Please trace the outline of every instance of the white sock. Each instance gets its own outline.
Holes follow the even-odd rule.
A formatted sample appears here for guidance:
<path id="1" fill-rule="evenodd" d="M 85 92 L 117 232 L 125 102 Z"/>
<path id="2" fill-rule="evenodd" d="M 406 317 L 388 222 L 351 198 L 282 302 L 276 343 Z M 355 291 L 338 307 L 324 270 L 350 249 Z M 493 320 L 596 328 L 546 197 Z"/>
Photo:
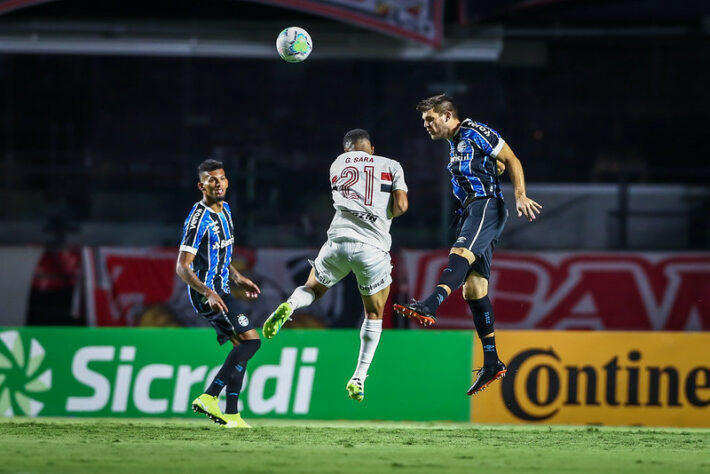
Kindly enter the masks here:
<path id="1" fill-rule="evenodd" d="M 357 366 L 353 378 L 358 378 L 364 381 L 366 377 L 380 339 L 382 328 L 382 320 L 366 319 L 365 319 L 360 330 L 361 342 L 360 351 Z"/>
<path id="2" fill-rule="evenodd" d="M 287 301 L 292 307 L 294 311 L 300 308 L 308 306 L 313 303 L 315 299 L 315 295 L 312 289 L 306 286 L 298 286 L 294 291 Z"/>

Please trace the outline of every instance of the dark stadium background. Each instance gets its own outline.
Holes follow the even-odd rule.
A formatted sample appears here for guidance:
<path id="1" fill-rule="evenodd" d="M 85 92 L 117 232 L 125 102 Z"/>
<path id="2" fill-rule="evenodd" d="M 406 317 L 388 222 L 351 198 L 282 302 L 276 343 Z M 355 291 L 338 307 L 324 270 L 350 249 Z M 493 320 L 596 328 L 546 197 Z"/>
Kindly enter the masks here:
<path id="1" fill-rule="evenodd" d="M 288 9 L 242 1 L 98 2 L 62 0 L 15 9 L 0 16 L 0 244 L 13 247 L 32 245 L 61 256 L 45 262 L 34 279 L 28 322 L 32 324 L 86 324 L 81 307 L 71 307 L 80 270 L 74 254 L 61 254 L 85 246 L 175 246 L 188 207 L 200 197 L 195 188 L 195 165 L 209 156 L 224 160 L 231 182 L 229 200 L 235 210 L 239 246 L 249 248 L 309 248 L 321 245 L 332 214 L 327 178 L 328 163 L 340 152 L 341 137 L 349 128 L 364 127 L 371 132 L 377 152 L 402 161 L 410 189 L 410 211 L 393 225 L 395 248 L 433 249 L 446 247 L 451 236 L 448 214 L 453 210 L 445 169 L 446 145 L 428 140 L 414 107 L 419 99 L 444 91 L 456 96 L 463 115 L 487 123 L 504 136 L 524 163 L 530 196 L 546 204 L 542 222 L 531 231 L 513 217 L 501 244 L 502 249 L 530 251 L 540 250 L 707 251 L 710 247 L 708 150 L 710 146 L 710 3 L 701 1 L 445 1 L 444 46 L 473 38 L 502 41 L 503 49 L 498 60 L 403 60 L 395 55 L 368 59 L 373 44 L 396 50 L 412 43 L 340 22 Z M 32 48 L 32 38 L 56 37 L 57 43 L 77 37 L 151 42 L 195 39 L 272 45 L 280 29 L 293 24 L 307 28 L 315 40 L 313 56 L 302 64 L 287 64 L 275 56 L 251 57 L 105 53 L 93 54 L 79 47 L 60 55 Z M 564 237 L 580 230 L 543 224 L 572 211 L 593 228 L 599 218 L 576 206 L 600 189 L 611 208 L 602 215 L 609 229 L 593 243 L 567 244 Z M 570 199 L 549 197 L 534 192 L 538 184 L 568 185 Z M 329 40 L 336 35 L 349 52 L 341 58 Z M 651 191 L 634 201 L 628 190 L 638 184 Z M 6 46 L 13 37 L 23 41 L 17 49 Z M 676 204 L 665 209 L 666 189 Z"/>

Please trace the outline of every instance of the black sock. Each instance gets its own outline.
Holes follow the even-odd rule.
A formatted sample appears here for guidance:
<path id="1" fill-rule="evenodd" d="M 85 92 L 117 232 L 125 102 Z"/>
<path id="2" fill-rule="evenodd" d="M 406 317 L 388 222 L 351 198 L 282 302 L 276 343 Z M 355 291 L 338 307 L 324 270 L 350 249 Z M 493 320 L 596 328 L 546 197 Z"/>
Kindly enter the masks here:
<path id="1" fill-rule="evenodd" d="M 483 365 L 488 367 L 496 365 L 499 359 L 497 353 L 495 340 L 495 336 L 492 336 L 481 340 L 483 351 L 484 359 L 484 363 Z"/>
<path id="2" fill-rule="evenodd" d="M 474 324 L 482 344 L 484 356 L 484 365 L 487 366 L 496 364 L 498 360 L 498 356 L 494 336 L 488 337 L 484 337 L 490 334 L 494 333 L 494 316 L 492 304 L 487 295 L 482 298 L 475 300 L 467 300 L 473 317 Z"/>
<path id="3" fill-rule="evenodd" d="M 236 370 L 232 375 L 229 382 L 226 387 L 226 405 L 225 414 L 233 414 L 239 412 L 238 406 L 239 396 L 242 386 L 246 365 L 238 364 L 236 366 Z"/>
<path id="4" fill-rule="evenodd" d="M 463 283 L 470 267 L 470 265 L 467 259 L 457 254 L 449 254 L 449 266 L 443 271 L 439 283 L 441 285 L 446 285 L 452 292 L 460 287 Z M 429 297 L 422 301 L 430 310 L 435 311 L 449 294 L 443 287 L 437 286 L 433 293 Z"/>
<path id="5" fill-rule="evenodd" d="M 212 396 L 218 396 L 226 384 L 238 370 L 236 365 L 246 366 L 246 362 L 250 359 L 259 348 L 261 343 L 259 339 L 248 340 L 242 341 L 230 351 L 223 365 L 208 388 L 205 392 Z M 239 384 L 239 391 L 241 388 L 241 381 Z"/>
<path id="6" fill-rule="evenodd" d="M 426 299 L 421 302 L 434 312 L 435 312 L 443 301 L 447 298 L 449 294 L 443 287 L 437 286 L 433 293 Z"/>

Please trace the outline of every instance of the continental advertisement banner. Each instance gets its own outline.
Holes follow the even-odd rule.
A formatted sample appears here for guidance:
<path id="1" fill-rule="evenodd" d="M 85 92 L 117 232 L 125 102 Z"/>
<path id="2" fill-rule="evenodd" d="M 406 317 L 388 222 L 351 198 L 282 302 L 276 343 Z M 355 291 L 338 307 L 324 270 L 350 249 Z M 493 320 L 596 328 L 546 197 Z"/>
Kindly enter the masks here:
<path id="1" fill-rule="evenodd" d="M 710 333 L 652 332 L 504 331 L 496 331 L 496 339 L 500 355 L 508 365 L 508 376 L 471 400 L 473 422 L 491 423 L 590 424 L 692 427 L 710 427 Z"/>
<path id="2" fill-rule="evenodd" d="M 189 404 L 211 382 L 232 345 L 218 346 L 213 329 L 61 328 L 0 328 L 0 416 L 172 417 L 193 416 Z M 246 418 L 368 419 L 391 420 L 446 420 L 465 421 L 470 418 L 468 399 L 463 393 L 469 382 L 472 341 L 471 332 L 450 332 L 433 334 L 422 331 L 384 331 L 367 381 L 365 402 L 357 403 L 347 398 L 345 387 L 355 368 L 360 342 L 358 330 L 286 330 L 273 340 L 265 341 L 248 366 L 239 407 Z"/>

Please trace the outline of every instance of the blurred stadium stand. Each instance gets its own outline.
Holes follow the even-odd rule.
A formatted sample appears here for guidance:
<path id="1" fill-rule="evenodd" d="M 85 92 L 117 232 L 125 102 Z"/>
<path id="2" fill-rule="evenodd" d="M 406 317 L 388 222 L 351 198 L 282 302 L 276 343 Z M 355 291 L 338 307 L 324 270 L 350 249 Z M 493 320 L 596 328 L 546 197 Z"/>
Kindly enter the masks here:
<path id="1" fill-rule="evenodd" d="M 194 188 L 193 166 L 209 155 L 225 160 L 232 178 L 231 201 L 239 213 L 240 241 L 246 245 L 299 246 L 318 245 L 331 214 L 325 175 L 329 161 L 339 152 L 341 136 L 352 127 L 370 128 L 378 152 L 403 161 L 411 188 L 412 210 L 395 225 L 396 245 L 422 247 L 445 245 L 450 204 L 444 168 L 445 146 L 428 141 L 413 107 L 420 98 L 446 90 L 458 99 L 462 114 L 486 122 L 501 132 L 524 162 L 529 183 L 576 183 L 572 186 L 543 186 L 535 196 L 561 217 L 571 212 L 579 223 L 567 236 L 520 238 L 509 232 L 503 244 L 518 248 L 708 248 L 707 209 L 710 169 L 703 155 L 709 147 L 710 81 L 707 17 L 710 9 L 705 2 L 681 2 L 671 6 L 655 1 L 597 2 L 515 2 L 458 1 L 445 3 L 444 46 L 438 50 L 305 13 L 249 2 L 168 2 L 114 2 L 54 1 L 0 15 L 1 157 L 0 195 L 6 204 L 0 215 L 2 243 L 174 244 L 186 208 L 199 196 Z M 292 21 L 308 26 L 316 40 L 316 54 L 298 67 L 276 60 L 270 46 L 279 27 Z M 178 54 L 149 48 L 182 38 L 198 42 L 216 38 L 239 47 L 227 56 L 187 49 Z M 463 41 L 478 41 L 495 53 L 478 57 L 469 43 L 470 57 L 452 61 L 445 55 Z M 128 40 L 126 50 L 91 50 L 97 43 Z M 426 51 L 431 61 L 408 61 L 404 49 Z M 579 234 L 579 228 L 597 229 L 617 226 L 620 230 Z M 74 47 L 46 51 L 37 46 L 47 43 Z M 632 183 L 632 194 L 648 198 L 623 198 Z M 598 200 L 599 208 L 579 203 Z M 585 187 L 589 182 L 614 184 Z"/>

